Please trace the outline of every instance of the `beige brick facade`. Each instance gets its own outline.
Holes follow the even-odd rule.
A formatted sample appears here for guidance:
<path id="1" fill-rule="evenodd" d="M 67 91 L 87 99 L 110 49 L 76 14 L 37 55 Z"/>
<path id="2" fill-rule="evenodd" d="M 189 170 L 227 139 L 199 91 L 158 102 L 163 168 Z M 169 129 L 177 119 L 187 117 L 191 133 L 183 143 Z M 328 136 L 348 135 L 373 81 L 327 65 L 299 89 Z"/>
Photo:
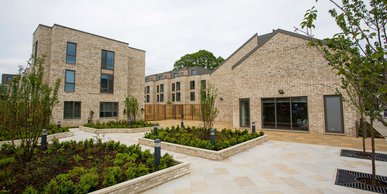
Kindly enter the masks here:
<path id="1" fill-rule="evenodd" d="M 39 25 L 33 35 L 33 44 L 37 44 L 37 56 L 46 56 L 45 67 L 45 80 L 52 85 L 57 79 L 61 79 L 61 83 L 59 91 L 59 103 L 54 107 L 52 121 L 53 122 L 61 121 L 64 126 L 68 126 L 79 125 L 87 123 L 90 111 L 94 111 L 93 121 L 99 120 L 102 121 L 120 119 L 126 119 L 123 113 L 125 97 L 129 95 L 134 96 L 138 99 L 141 108 L 143 108 L 143 93 L 145 70 L 145 51 L 129 47 L 127 43 L 107 38 L 55 24 L 51 27 L 42 25 Z M 72 101 L 81 102 L 81 117 L 72 119 L 64 119 L 64 101 Z M 118 102 L 118 106 L 117 117 L 100 118 L 99 114 L 100 110 L 100 102 Z M 114 76 L 113 93 L 104 93 L 100 92 L 101 73 L 106 73 Z M 101 69 L 101 50 L 105 50 L 114 52 L 114 70 Z M 75 71 L 75 89 L 72 93 L 64 90 L 65 70 L 71 70 Z M 68 42 L 76 43 L 76 64 L 66 64 L 66 50 Z"/>
<path id="2" fill-rule="evenodd" d="M 250 122 L 255 121 L 258 129 L 262 128 L 262 98 L 306 97 L 307 97 L 309 133 L 326 133 L 325 127 L 324 104 L 324 95 L 336 95 L 336 88 L 340 88 L 340 80 L 331 69 L 321 53 L 317 49 L 307 46 L 308 40 L 300 35 L 281 30 L 276 30 L 272 33 L 261 36 L 254 35 L 249 41 L 238 50 L 217 69 L 210 76 L 210 83 L 214 84 L 218 91 L 218 98 L 216 104 L 220 113 L 216 120 L 223 121 L 231 121 L 236 128 L 240 127 L 240 120 L 239 99 L 249 99 L 250 103 Z M 358 115 L 356 111 L 350 107 L 347 103 L 343 102 L 344 134 L 351 136 L 355 135 L 354 125 Z M 283 90 L 284 94 L 279 94 L 279 90 Z"/>

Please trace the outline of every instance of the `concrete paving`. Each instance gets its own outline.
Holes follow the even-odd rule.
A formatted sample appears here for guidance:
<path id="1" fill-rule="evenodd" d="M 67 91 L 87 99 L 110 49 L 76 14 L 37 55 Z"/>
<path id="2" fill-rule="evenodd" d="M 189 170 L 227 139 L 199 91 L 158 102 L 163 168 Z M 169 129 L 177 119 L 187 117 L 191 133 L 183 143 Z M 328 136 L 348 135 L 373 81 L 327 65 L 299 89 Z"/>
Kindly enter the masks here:
<path id="1" fill-rule="evenodd" d="M 187 175 L 156 187 L 145 192 L 146 194 L 179 193 L 223 193 L 306 193 L 310 194 L 317 193 L 370 193 L 365 191 L 334 185 L 337 168 L 345 169 L 368 173 L 371 172 L 371 161 L 351 158 L 341 157 L 339 155 L 341 147 L 337 147 L 270 140 L 264 143 L 222 161 L 213 161 L 201 158 L 189 156 L 182 154 L 170 152 L 178 161 L 191 161 L 191 173 Z M 137 143 L 137 139 L 145 133 L 126 134 L 116 133 L 112 134 L 98 135 L 105 141 L 112 140 L 119 141 L 128 145 Z M 71 129 L 76 136 L 59 140 L 61 141 L 74 140 L 82 140 L 96 137 L 96 134 L 80 131 L 77 129 Z M 387 176 L 387 163 L 376 161 L 377 173 L 379 175 Z M 153 148 L 143 146 L 143 149 L 150 149 L 153 153 Z M 162 153 L 167 152 L 162 149 Z"/>

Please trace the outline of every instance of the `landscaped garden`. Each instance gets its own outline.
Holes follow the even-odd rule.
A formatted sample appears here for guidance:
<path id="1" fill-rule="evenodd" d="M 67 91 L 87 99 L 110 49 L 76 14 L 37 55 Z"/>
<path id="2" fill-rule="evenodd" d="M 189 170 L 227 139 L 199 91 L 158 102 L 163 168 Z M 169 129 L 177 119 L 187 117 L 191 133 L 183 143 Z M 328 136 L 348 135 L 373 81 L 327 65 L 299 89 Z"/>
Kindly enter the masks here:
<path id="1" fill-rule="evenodd" d="M 115 121 L 99 122 L 85 124 L 84 126 L 87 127 L 99 129 L 118 128 L 136 128 L 151 127 L 159 124 L 155 123 L 148 122 L 141 120 L 129 122 L 124 120 L 120 120 L 122 121 Z"/>
<path id="2" fill-rule="evenodd" d="M 5 129 L 0 123 L 0 141 L 13 140 L 25 138 L 23 135 L 25 134 L 14 131 Z M 60 133 L 67 132 L 69 132 L 69 128 L 67 127 L 59 127 L 56 125 L 52 124 L 47 126 L 47 133 L 48 135 Z"/>
<path id="3" fill-rule="evenodd" d="M 9 145 L 3 145 L 0 151 L 0 193 L 21 193 L 25 191 L 28 193 L 85 193 L 106 187 L 160 170 L 170 167 L 176 164 L 172 157 L 167 154 L 161 157 L 159 165 L 157 169 L 154 164 L 154 155 L 148 150 L 142 151 L 140 145 L 134 145 L 128 146 L 112 141 L 104 143 L 91 139 L 79 142 L 71 141 L 60 143 L 56 140 L 44 150 L 38 148 L 34 149 L 34 154 L 30 160 L 25 161 L 20 153 L 23 152 L 22 148 Z"/>
<path id="4" fill-rule="evenodd" d="M 265 135 L 262 131 L 258 133 L 251 133 L 246 130 L 238 130 L 224 129 L 220 131 L 215 130 L 215 145 L 212 145 L 210 139 L 210 129 L 191 127 L 187 127 L 183 128 L 179 126 L 173 126 L 170 128 L 168 127 L 164 129 L 158 129 L 156 134 L 149 132 L 144 135 L 145 138 L 150 139 L 159 139 L 166 142 L 188 146 L 199 148 L 218 151 L 227 148 L 259 137 Z"/>

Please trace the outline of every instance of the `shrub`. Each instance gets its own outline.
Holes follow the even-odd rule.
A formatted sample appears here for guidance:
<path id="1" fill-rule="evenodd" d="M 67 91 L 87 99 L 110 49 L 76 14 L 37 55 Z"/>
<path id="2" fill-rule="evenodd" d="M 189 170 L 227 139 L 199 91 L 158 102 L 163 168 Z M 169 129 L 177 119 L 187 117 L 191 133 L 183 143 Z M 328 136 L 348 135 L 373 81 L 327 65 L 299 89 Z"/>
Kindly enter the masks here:
<path id="1" fill-rule="evenodd" d="M 74 193 L 75 191 L 75 186 L 73 182 L 69 179 L 69 174 L 59 174 L 46 185 L 44 189 L 44 193 L 50 194 L 55 193 L 63 194 L 68 193 Z"/>
<path id="2" fill-rule="evenodd" d="M 128 162 L 135 163 L 135 162 L 137 158 L 135 155 L 130 155 L 126 153 L 120 153 L 116 154 L 116 157 L 114 161 L 114 165 L 116 166 L 120 166 Z"/>
<path id="3" fill-rule="evenodd" d="M 73 156 L 74 161 L 77 163 L 78 163 L 84 160 L 83 159 L 80 155 L 79 155 L 77 154 Z"/>
<path id="4" fill-rule="evenodd" d="M 104 177 L 102 185 L 105 187 L 106 187 L 119 183 L 121 180 L 121 171 L 120 167 L 116 166 L 112 167 L 108 167 L 104 172 Z"/>
<path id="5" fill-rule="evenodd" d="M 89 172 L 80 176 L 80 179 L 78 184 L 76 184 L 75 189 L 76 193 L 88 193 L 88 192 L 93 190 L 98 185 L 99 177 L 98 173 L 97 173 L 96 169 L 90 169 Z"/>
<path id="6" fill-rule="evenodd" d="M 16 162 L 16 159 L 13 157 L 10 157 L 6 158 L 0 159 L 0 168 L 2 168 L 11 164 L 12 164 Z"/>
<path id="7" fill-rule="evenodd" d="M 30 185 L 28 186 L 27 186 L 25 190 L 24 189 L 23 194 L 38 194 L 38 191 L 35 189 Z"/>
<path id="8" fill-rule="evenodd" d="M 127 170 L 126 169 L 125 173 L 127 180 L 128 180 L 132 179 L 136 177 L 136 167 L 130 166 L 129 166 Z"/>

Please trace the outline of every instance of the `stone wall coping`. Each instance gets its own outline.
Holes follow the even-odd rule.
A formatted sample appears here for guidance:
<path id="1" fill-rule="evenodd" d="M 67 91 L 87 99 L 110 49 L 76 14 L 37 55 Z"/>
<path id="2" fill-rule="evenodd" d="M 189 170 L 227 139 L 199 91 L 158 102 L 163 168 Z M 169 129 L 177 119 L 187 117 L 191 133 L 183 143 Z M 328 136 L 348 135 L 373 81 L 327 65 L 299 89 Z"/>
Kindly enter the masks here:
<path id="1" fill-rule="evenodd" d="M 247 141 L 242 143 L 237 144 L 233 146 L 217 151 L 200 148 L 183 145 L 166 142 L 162 141 L 161 144 L 161 148 L 164 149 L 171 151 L 182 153 L 184 154 L 196 156 L 213 160 L 222 160 L 240 152 L 240 151 L 244 151 L 254 146 L 262 143 L 268 140 L 267 135 L 264 135 Z M 153 146 L 154 142 L 154 140 L 145 138 L 139 138 L 138 143 L 144 145 L 149 146 Z"/>
<path id="2" fill-rule="evenodd" d="M 53 140 L 55 138 L 59 139 L 64 138 L 70 137 L 74 136 L 74 133 L 70 131 L 68 132 L 58 133 L 49 135 L 47 136 L 47 140 L 48 142 Z M 12 144 L 12 140 L 8 140 L 4 141 L 0 141 L 0 145 L 6 144 L 9 143 L 7 144 Z M 22 141 L 21 139 L 16 139 L 18 140 L 13 140 L 15 145 L 20 145 Z M 39 137 L 38 142 L 39 144 L 41 140 L 41 137 Z"/>
<path id="3" fill-rule="evenodd" d="M 79 129 L 82 131 L 94 133 L 132 133 L 147 132 L 152 130 L 153 128 L 153 126 L 149 127 L 135 128 L 108 128 L 100 129 L 83 126 L 79 126 Z M 160 128 L 160 126 L 156 126 L 159 128 Z"/>
<path id="4" fill-rule="evenodd" d="M 156 185 L 146 184 L 150 179 L 169 173 L 171 173 L 180 169 L 188 168 L 188 170 L 190 166 L 190 162 L 180 162 L 176 161 L 174 162 L 178 162 L 178 164 L 174 166 L 155 172 L 142 176 L 123 182 L 119 183 L 115 185 L 98 190 L 90 193 L 91 194 L 95 194 L 116 193 L 120 193 L 119 191 L 128 187 L 142 182 L 144 183 L 142 188 L 137 188 L 140 190 L 132 191 L 136 193 L 147 190 L 153 187 L 164 183 L 168 181 L 168 179 L 164 178 L 162 182 L 162 183 Z M 175 179 L 186 174 L 190 174 L 190 170 L 189 169 L 186 173 L 180 174 L 173 174 L 173 179 Z M 150 186 L 145 186 L 148 185 Z"/>

